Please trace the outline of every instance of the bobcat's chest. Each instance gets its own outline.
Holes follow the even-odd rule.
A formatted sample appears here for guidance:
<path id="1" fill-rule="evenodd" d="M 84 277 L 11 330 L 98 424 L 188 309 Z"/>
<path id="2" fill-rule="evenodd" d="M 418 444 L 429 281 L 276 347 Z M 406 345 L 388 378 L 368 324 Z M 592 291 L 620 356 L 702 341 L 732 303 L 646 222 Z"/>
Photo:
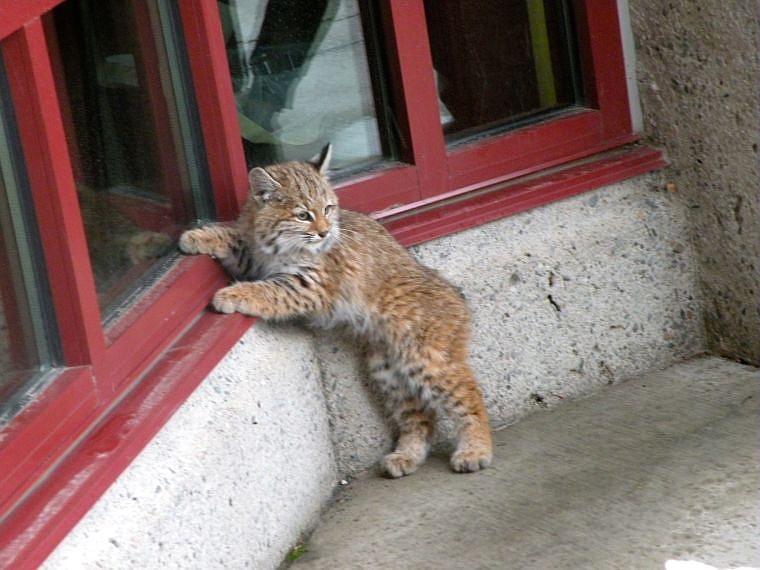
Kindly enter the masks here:
<path id="1" fill-rule="evenodd" d="M 370 335 L 374 329 L 370 313 L 357 304 L 352 302 L 340 296 L 333 304 L 329 313 L 315 318 L 315 324 L 324 328 L 332 328 L 336 326 L 346 326 L 350 328 L 355 332 L 363 336 Z"/>

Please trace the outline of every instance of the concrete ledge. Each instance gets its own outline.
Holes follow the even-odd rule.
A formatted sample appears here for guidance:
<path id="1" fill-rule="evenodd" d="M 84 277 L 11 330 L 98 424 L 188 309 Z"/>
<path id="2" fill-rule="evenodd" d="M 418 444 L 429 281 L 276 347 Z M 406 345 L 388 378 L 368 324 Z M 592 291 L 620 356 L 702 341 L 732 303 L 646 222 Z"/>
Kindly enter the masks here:
<path id="1" fill-rule="evenodd" d="M 318 369 L 310 335 L 291 327 L 271 327 L 258 322 L 228 355 L 47 560 L 44 569 L 137 568 L 275 568 L 302 533 L 311 529 L 337 481 Z"/>

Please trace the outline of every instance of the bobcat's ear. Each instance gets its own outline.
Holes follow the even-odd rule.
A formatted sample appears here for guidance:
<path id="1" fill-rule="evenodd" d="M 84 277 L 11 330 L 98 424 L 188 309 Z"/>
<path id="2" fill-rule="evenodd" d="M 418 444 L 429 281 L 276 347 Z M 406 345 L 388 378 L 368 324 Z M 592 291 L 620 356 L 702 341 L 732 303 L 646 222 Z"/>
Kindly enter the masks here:
<path id="1" fill-rule="evenodd" d="M 329 142 L 320 152 L 309 160 L 307 161 L 311 164 L 318 170 L 320 174 L 325 175 L 329 168 L 329 163 L 331 158 L 332 150 L 332 146 Z"/>
<path id="2" fill-rule="evenodd" d="M 281 186 L 266 170 L 260 167 L 255 167 L 249 172 L 248 176 L 250 191 L 251 195 L 260 203 L 268 202 L 274 199 L 279 199 Z"/>

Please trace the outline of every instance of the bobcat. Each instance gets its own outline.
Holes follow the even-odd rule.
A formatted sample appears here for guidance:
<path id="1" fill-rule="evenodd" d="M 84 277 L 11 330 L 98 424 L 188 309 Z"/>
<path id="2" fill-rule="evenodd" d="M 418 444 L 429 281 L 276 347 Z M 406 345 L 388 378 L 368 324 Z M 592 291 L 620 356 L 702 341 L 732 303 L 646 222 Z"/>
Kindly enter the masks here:
<path id="1" fill-rule="evenodd" d="M 325 176 L 332 148 L 328 145 L 319 156 L 307 162 L 289 162 L 249 171 L 250 196 L 235 226 L 212 225 L 184 232 L 179 241 L 180 250 L 189 254 L 208 254 L 218 259 L 236 282 L 216 292 L 211 303 L 221 313 L 237 312 L 269 319 L 285 319 L 298 316 L 307 317 L 319 326 L 349 325 L 368 342 L 368 369 L 385 398 L 386 409 L 398 428 L 397 448 L 382 459 L 382 469 L 393 478 L 413 473 L 426 459 L 437 413 L 446 412 L 457 425 L 456 446 L 449 463 L 456 472 L 472 472 L 488 466 L 492 458 L 492 441 L 482 396 L 468 362 L 469 312 L 459 292 L 433 270 L 419 264 L 380 224 L 363 214 L 339 208 L 337 198 Z"/>

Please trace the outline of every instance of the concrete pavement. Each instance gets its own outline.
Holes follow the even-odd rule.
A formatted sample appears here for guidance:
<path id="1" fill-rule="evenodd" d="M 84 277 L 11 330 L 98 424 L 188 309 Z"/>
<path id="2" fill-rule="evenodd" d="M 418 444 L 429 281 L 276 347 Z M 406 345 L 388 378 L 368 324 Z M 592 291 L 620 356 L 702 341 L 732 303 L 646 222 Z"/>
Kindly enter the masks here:
<path id="1" fill-rule="evenodd" d="M 416 474 L 399 480 L 384 479 L 372 474 L 354 481 L 343 490 L 306 545 L 306 554 L 292 565 L 298 569 L 573 569 L 663 569 L 667 560 L 693 560 L 723 568 L 760 565 L 760 464 L 758 458 L 760 371 L 716 358 L 700 358 L 602 390 L 598 395 L 535 414 L 497 433 L 494 467 L 478 474 L 462 475 L 451 473 L 443 457 L 432 457 Z"/>

